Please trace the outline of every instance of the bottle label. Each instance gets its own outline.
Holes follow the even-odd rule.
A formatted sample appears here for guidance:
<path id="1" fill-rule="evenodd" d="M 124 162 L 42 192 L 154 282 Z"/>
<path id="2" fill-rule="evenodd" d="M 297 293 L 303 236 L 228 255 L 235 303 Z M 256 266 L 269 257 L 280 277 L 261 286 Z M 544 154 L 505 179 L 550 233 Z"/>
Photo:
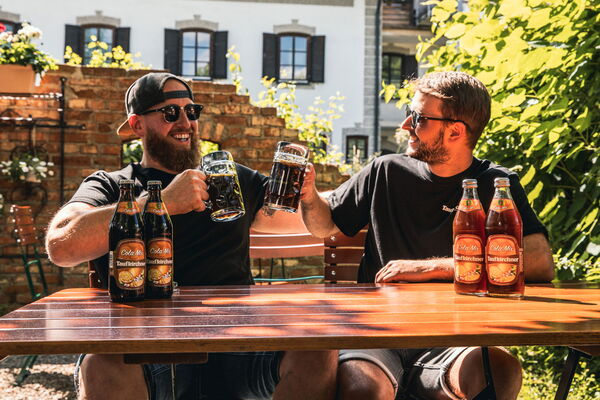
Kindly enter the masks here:
<path id="1" fill-rule="evenodd" d="M 135 215 L 133 214 L 139 213 L 139 208 L 137 202 L 131 201 L 124 201 L 118 203 L 117 212 L 119 213 L 123 213 L 129 215 Z"/>
<path id="2" fill-rule="evenodd" d="M 173 269 L 173 256 L 172 241 L 167 238 L 156 238 L 149 241 L 147 245 L 147 254 L 148 276 L 147 278 L 150 285 L 161 287 L 171 286 Z"/>
<path id="3" fill-rule="evenodd" d="M 492 210 L 496 212 L 500 212 L 515 209 L 514 204 L 512 200 L 511 199 L 497 198 L 493 198 L 490 205 L 490 210 Z"/>
<path id="4" fill-rule="evenodd" d="M 459 203 L 458 210 L 466 212 L 482 209 L 481 202 L 477 199 L 468 199 L 462 198 Z"/>
<path id="5" fill-rule="evenodd" d="M 112 270 L 118 287 L 128 290 L 137 289 L 144 286 L 145 282 L 146 259 L 144 242 L 139 239 L 126 239 L 120 241 L 113 253 L 112 258 L 114 263 Z"/>
<path id="6" fill-rule="evenodd" d="M 468 234 L 460 234 L 455 237 L 454 248 L 454 275 L 455 281 L 466 283 L 475 283 L 479 282 L 482 276 L 482 272 L 484 267 L 484 252 L 483 241 L 479 236 Z"/>
<path id="7" fill-rule="evenodd" d="M 148 202 L 146 206 L 146 212 L 147 212 L 161 216 L 166 214 L 168 212 L 167 211 L 162 202 Z"/>
<path id="8" fill-rule="evenodd" d="M 510 285 L 516 282 L 518 276 L 519 268 L 522 264 L 522 252 L 515 237 L 509 235 L 500 234 L 489 236 L 486 248 L 488 281 L 496 285 Z"/>

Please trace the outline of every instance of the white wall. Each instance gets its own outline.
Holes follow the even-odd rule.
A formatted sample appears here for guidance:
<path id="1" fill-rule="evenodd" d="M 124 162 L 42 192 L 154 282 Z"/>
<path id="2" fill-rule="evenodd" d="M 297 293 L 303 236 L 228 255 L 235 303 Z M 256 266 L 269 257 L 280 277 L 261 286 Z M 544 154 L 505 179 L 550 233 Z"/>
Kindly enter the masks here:
<path id="1" fill-rule="evenodd" d="M 100 1 L 80 0 L 0 0 L 1 10 L 20 14 L 21 19 L 41 29 L 43 33 L 42 48 L 61 61 L 64 50 L 65 24 L 76 24 L 76 17 L 95 15 L 95 10 L 101 10 L 104 16 L 120 18 L 122 27 L 131 27 L 130 53 L 140 52 L 142 56 L 140 60 L 156 69 L 163 69 L 164 28 L 175 28 L 175 21 L 193 19 L 193 14 L 200 14 L 202 19 L 218 23 L 218 31 L 228 31 L 228 45 L 236 45 L 236 50 L 241 56 L 243 82 L 255 99 L 261 89 L 260 80 L 262 72 L 262 32 L 273 33 L 273 25 L 290 24 L 292 19 L 297 19 L 299 24 L 316 27 L 315 35 L 326 35 L 325 52 L 325 83 L 297 87 L 297 103 L 302 110 L 311 104 L 316 95 L 326 99 L 338 91 L 346 97 L 342 118 L 334 123 L 333 143 L 341 147 L 341 132 L 343 127 L 350 127 L 363 122 L 365 17 L 364 0 L 354 0 L 353 7 L 223 1 L 179 0 L 104 0 Z"/>

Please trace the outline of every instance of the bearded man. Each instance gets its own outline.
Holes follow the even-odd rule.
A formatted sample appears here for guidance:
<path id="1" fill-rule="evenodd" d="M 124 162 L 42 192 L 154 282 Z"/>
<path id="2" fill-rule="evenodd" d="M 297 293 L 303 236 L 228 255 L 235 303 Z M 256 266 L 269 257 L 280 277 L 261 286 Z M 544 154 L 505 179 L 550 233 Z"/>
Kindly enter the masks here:
<path id="1" fill-rule="evenodd" d="M 452 238 L 452 222 L 462 194 L 462 179 L 478 179 L 480 202 L 487 212 L 493 195 L 493 182 L 496 177 L 509 177 L 511 184 L 511 193 L 523 220 L 524 232 L 524 274 L 527 281 L 550 281 L 553 277 L 553 262 L 546 231 L 531 208 L 516 173 L 488 161 L 474 158 L 473 150 L 490 117 L 490 97 L 484 85 L 474 77 L 461 72 L 441 72 L 425 75 L 414 82 L 415 91 L 410 110 L 401 127 L 410 135 L 406 153 L 380 156 L 326 197 L 318 193 L 314 185 L 314 170 L 308 173 L 304 182 L 302 202 L 304 222 L 313 236 L 326 237 L 340 231 L 351 237 L 368 223 L 369 227 L 358 277 L 358 282 L 417 282 L 453 279 Z M 425 400 L 472 399 L 483 390 L 486 382 L 483 372 L 481 348 L 459 348 L 347 350 L 340 351 L 338 399 L 421 399 Z M 518 361 L 503 348 L 490 348 L 491 367 L 498 399 L 516 399 L 521 383 L 521 369 Z"/>
<path id="2" fill-rule="evenodd" d="M 164 188 L 162 198 L 172 218 L 174 235 L 174 280 L 180 285 L 245 285 L 253 283 L 249 262 L 249 231 L 251 227 L 260 231 L 284 233 L 306 230 L 299 215 L 279 212 L 270 217 L 258 211 L 262 208 L 267 177 L 242 165 L 236 165 L 246 211 L 243 217 L 231 222 L 215 222 L 211 220 L 205 204 L 208 199 L 206 176 L 197 168 L 199 160 L 198 120 L 203 106 L 194 103 L 192 91 L 186 82 L 169 73 L 150 73 L 136 80 L 126 92 L 125 104 L 128 117 L 117 132 L 123 137 L 138 137 L 142 139 L 144 151 L 141 163 L 133 163 L 115 172 L 98 171 L 87 177 L 67 204 L 58 212 L 49 225 L 46 241 L 47 252 L 53 263 L 65 267 L 72 267 L 89 260 L 94 261 L 102 284 L 106 287 L 108 280 L 108 229 L 119 195 L 119 179 L 135 180 L 135 195 L 142 210 L 146 200 L 145 184 L 151 180 L 160 180 Z M 75 381 L 80 399 L 171 399 L 174 392 L 177 399 L 236 399 L 240 398 L 333 399 L 337 366 L 337 351 L 304 352 L 210 353 L 208 363 L 198 365 L 188 364 L 176 366 L 176 387 L 172 388 L 171 371 L 169 365 L 147 364 L 142 365 L 125 364 L 121 355 L 92 354 L 81 356 L 76 368 Z"/>

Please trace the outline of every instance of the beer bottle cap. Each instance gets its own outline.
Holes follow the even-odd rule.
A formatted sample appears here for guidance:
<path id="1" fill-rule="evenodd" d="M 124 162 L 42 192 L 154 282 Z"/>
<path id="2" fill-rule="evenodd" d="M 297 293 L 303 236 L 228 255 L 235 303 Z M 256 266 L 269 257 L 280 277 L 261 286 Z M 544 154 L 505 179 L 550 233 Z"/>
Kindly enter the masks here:
<path id="1" fill-rule="evenodd" d="M 129 179 L 122 179 L 120 180 L 119 181 L 119 185 L 130 185 L 134 184 L 134 181 Z"/>
<path id="2" fill-rule="evenodd" d="M 154 186 L 162 187 L 162 182 L 159 180 L 151 180 L 147 182 L 147 187 Z"/>
<path id="3" fill-rule="evenodd" d="M 462 187 L 465 188 L 471 188 L 475 187 L 475 189 L 478 185 L 477 184 L 477 180 L 475 179 L 464 179 L 462 182 Z"/>
<path id="4" fill-rule="evenodd" d="M 510 186 L 510 183 L 509 178 L 505 177 L 499 177 L 494 179 L 494 186 L 497 187 L 503 187 Z"/>

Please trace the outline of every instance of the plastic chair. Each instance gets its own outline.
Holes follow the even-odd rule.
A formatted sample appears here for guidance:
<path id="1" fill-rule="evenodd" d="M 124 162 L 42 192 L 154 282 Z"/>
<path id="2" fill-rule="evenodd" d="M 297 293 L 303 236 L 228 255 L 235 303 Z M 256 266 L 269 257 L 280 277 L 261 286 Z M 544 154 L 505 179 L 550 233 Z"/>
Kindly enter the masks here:
<path id="1" fill-rule="evenodd" d="M 37 300 L 48 295 L 48 289 L 40 256 L 36 246 L 41 245 L 34 223 L 32 211 L 30 206 L 22 206 L 12 205 L 10 211 L 15 225 L 14 230 L 14 235 L 20 250 L 26 277 L 31 296 L 33 301 Z M 20 386 L 30 373 L 30 369 L 34 364 L 37 359 L 38 355 L 28 355 L 24 361 L 18 374 L 15 379 L 15 385 Z M 33 281 L 31 269 L 33 266 L 37 266 L 38 277 L 41 285 L 41 291 L 38 291 Z"/>

